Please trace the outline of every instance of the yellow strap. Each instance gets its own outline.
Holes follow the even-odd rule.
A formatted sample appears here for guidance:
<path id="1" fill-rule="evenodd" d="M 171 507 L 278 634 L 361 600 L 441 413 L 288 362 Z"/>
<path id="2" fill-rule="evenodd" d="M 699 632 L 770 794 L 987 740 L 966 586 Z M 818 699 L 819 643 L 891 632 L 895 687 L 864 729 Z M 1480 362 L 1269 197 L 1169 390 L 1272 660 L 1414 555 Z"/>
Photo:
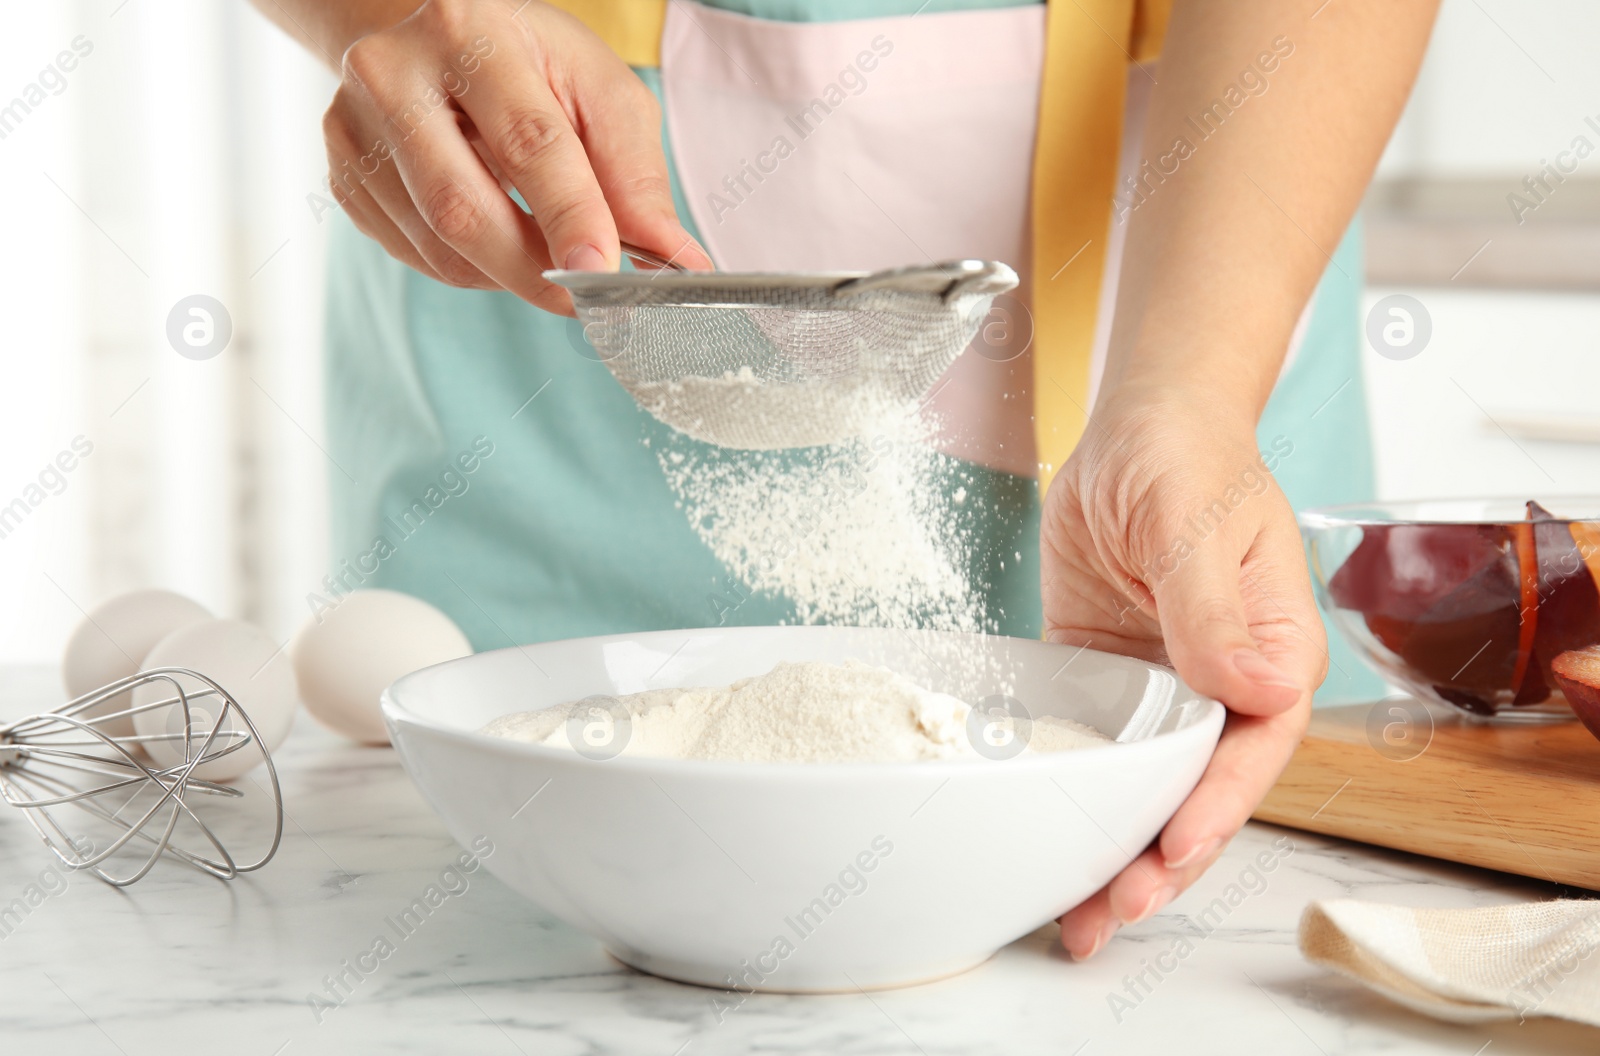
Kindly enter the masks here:
<path id="1" fill-rule="evenodd" d="M 1074 447 L 1087 423 L 1089 382 L 1101 281 L 1118 166 L 1135 0 L 1049 0 L 1045 60 L 1032 180 L 1034 422 L 1041 495 Z"/>
<path id="2" fill-rule="evenodd" d="M 1138 0 L 1135 6 L 1132 34 L 1131 57 L 1137 63 L 1152 62 L 1159 58 L 1170 18 L 1173 0 Z"/>
<path id="3" fill-rule="evenodd" d="M 1164 36 L 1172 0 L 1048 0 L 1046 53 L 1032 181 L 1034 414 L 1041 495 L 1082 434 L 1086 421 L 1092 350 L 1120 148 L 1128 62 L 1155 59 Z M 661 36 L 668 0 L 548 0 L 581 20 L 631 66 L 659 67 Z"/>
<path id="4" fill-rule="evenodd" d="M 577 17 L 611 47 L 628 65 L 638 67 L 659 67 L 661 41 L 668 0 L 547 0 L 551 5 Z"/>

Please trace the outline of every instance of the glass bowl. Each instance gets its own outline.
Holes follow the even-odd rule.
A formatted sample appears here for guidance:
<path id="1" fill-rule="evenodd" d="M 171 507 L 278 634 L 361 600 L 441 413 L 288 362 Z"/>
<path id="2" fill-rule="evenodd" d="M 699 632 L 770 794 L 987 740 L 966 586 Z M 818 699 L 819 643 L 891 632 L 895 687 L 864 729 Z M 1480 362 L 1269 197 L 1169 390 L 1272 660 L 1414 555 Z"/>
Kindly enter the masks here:
<path id="1" fill-rule="evenodd" d="M 1572 718 L 1575 710 L 1600 737 L 1600 710 L 1580 684 L 1569 697 L 1551 664 L 1562 654 L 1600 643 L 1600 497 L 1554 499 L 1545 504 L 1504 499 L 1395 502 L 1326 507 L 1304 511 L 1299 518 L 1319 599 L 1344 637 L 1381 673 L 1420 698 L 1451 706 L 1478 718 L 1500 721 L 1548 721 Z"/>

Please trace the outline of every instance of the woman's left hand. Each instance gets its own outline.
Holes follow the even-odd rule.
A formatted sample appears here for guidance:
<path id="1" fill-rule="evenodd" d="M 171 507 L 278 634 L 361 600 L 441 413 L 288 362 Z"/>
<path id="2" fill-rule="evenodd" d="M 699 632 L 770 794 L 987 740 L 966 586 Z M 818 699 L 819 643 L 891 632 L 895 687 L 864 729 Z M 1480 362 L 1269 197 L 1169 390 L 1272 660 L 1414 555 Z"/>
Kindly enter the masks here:
<path id="1" fill-rule="evenodd" d="M 1054 480 L 1044 503 L 1041 543 L 1044 620 L 1047 639 L 1169 663 L 1192 688 L 1227 705 L 1226 727 L 1200 782 L 1154 842 L 1104 888 L 1061 918 L 1063 944 L 1076 958 L 1097 953 L 1120 926 L 1149 918 L 1199 877 L 1247 820 L 1280 773 L 1307 726 L 1312 692 L 1326 674 L 1327 653 L 1293 512 L 1265 466 L 1247 415 L 1229 416 L 1195 394 L 1146 394 L 1103 400 L 1076 451 Z"/>

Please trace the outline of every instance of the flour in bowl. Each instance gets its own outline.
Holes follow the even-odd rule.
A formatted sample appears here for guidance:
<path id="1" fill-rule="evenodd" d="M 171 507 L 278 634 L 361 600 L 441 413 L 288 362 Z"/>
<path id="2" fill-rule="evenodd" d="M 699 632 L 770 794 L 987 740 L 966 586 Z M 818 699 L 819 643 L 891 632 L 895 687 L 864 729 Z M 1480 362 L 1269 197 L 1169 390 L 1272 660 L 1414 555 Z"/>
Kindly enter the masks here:
<path id="1" fill-rule="evenodd" d="M 613 698 L 591 698 L 545 709 L 503 716 L 483 727 L 484 734 L 563 748 L 621 743 L 620 755 L 776 763 L 837 762 L 901 762 L 985 758 L 975 746 L 972 727 L 983 732 L 986 724 L 969 724 L 972 707 L 955 697 L 931 691 L 887 669 L 848 660 L 842 664 L 819 662 L 780 663 L 768 673 L 718 688 L 661 689 Z M 1054 752 L 1113 743 L 1099 732 L 1066 719 L 1043 717 L 1016 725 L 1011 734 L 1025 739 L 1024 753 Z"/>

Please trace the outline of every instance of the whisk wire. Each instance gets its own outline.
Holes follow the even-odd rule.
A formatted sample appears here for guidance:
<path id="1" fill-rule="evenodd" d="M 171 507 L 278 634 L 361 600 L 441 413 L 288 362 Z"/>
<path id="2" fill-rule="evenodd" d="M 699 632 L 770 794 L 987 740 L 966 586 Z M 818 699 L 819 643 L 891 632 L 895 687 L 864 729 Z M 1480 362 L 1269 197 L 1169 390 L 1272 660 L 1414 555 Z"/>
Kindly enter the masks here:
<path id="1" fill-rule="evenodd" d="M 0 797 L 22 811 L 51 852 L 69 869 L 86 869 L 113 886 L 126 886 L 144 877 L 164 855 L 226 880 L 270 862 L 281 843 L 284 820 L 281 789 L 271 756 L 252 720 L 234 697 L 208 676 L 183 668 L 155 668 L 116 681 L 49 711 L 0 726 Z M 196 769 L 254 744 L 266 768 L 274 818 L 270 842 L 258 860 L 238 864 L 213 829 L 193 811 L 184 797 L 191 791 L 234 800 L 245 792 L 195 775 Z M 74 837 L 50 809 L 70 804 L 121 833 L 108 846 L 97 850 L 85 839 Z M 181 732 L 122 734 L 100 728 L 165 708 L 182 720 Z M 152 701 L 97 713 L 99 706 L 139 687 L 159 683 L 170 684 L 172 693 Z M 173 843 L 174 833 L 186 817 L 216 855 L 196 853 Z M 149 852 L 131 873 L 116 874 L 102 865 L 130 846 L 148 847 Z M 182 743 L 182 762 L 168 766 L 146 762 L 134 752 L 146 752 L 151 745 Z M 222 704 L 203 737 L 195 728 L 195 703 L 213 701 Z M 155 801 L 129 818 L 122 814 L 148 793 Z M 106 804 L 126 792 L 114 811 Z M 85 786 L 81 776 L 88 775 L 96 782 Z M 186 688 L 185 679 L 198 683 L 199 688 Z"/>
<path id="2" fill-rule="evenodd" d="M 88 868 L 102 879 L 117 886 L 126 886 L 145 876 L 163 854 L 177 858 L 223 879 L 231 879 L 242 871 L 210 827 L 189 809 L 181 799 L 173 798 L 168 808 L 165 831 L 159 840 L 145 831 L 147 821 L 159 811 L 165 798 L 156 804 L 137 822 L 130 822 L 120 817 L 120 812 L 139 795 L 136 790 L 116 812 L 109 811 L 101 804 L 90 799 L 78 805 L 106 823 L 123 831 L 124 835 L 107 848 L 91 856 L 81 850 L 76 858 L 68 859 L 60 848 L 62 841 L 77 850 L 76 843 L 67 835 L 47 812 L 38 812 L 50 819 L 51 828 L 61 836 L 60 842 L 46 839 L 63 863 L 75 869 Z M 113 877 L 96 867 L 134 839 L 147 843 L 153 848 L 136 873 L 125 877 Z M 171 843 L 172 834 L 183 815 L 187 815 L 216 850 L 221 861 L 196 854 Z M 51 787 L 37 775 L 32 775 L 43 787 Z"/>
<path id="3" fill-rule="evenodd" d="M 46 815 L 45 807 L 70 802 L 122 830 L 123 834 L 92 858 L 66 859 L 58 844 L 51 847 L 65 863 L 75 868 L 90 868 L 109 882 L 123 886 L 144 877 L 164 850 L 172 850 L 176 856 L 188 859 L 194 857 L 170 847 L 170 838 L 178 820 L 180 807 L 207 833 L 208 839 L 226 856 L 210 830 L 194 816 L 178 795 L 189 772 L 204 759 L 203 754 L 187 760 L 177 779 L 167 781 L 160 778 L 114 739 L 73 717 L 65 716 L 62 721 L 87 729 L 125 757 L 145 778 L 115 812 L 107 812 L 95 798 L 93 790 L 76 790 L 57 779 L 36 773 L 31 775 L 37 785 L 56 792 L 55 797 L 15 804 Z M 128 877 L 118 879 L 97 868 L 100 863 L 112 857 L 136 837 L 150 839 L 143 829 L 170 800 L 173 805 L 167 820 L 166 831 L 153 852 L 136 873 Z M 118 816 L 151 782 L 163 789 L 162 796 L 135 822 L 127 822 Z M 51 817 L 51 826 L 58 833 L 62 831 Z M 76 849 L 76 843 L 69 838 L 67 842 Z"/>

